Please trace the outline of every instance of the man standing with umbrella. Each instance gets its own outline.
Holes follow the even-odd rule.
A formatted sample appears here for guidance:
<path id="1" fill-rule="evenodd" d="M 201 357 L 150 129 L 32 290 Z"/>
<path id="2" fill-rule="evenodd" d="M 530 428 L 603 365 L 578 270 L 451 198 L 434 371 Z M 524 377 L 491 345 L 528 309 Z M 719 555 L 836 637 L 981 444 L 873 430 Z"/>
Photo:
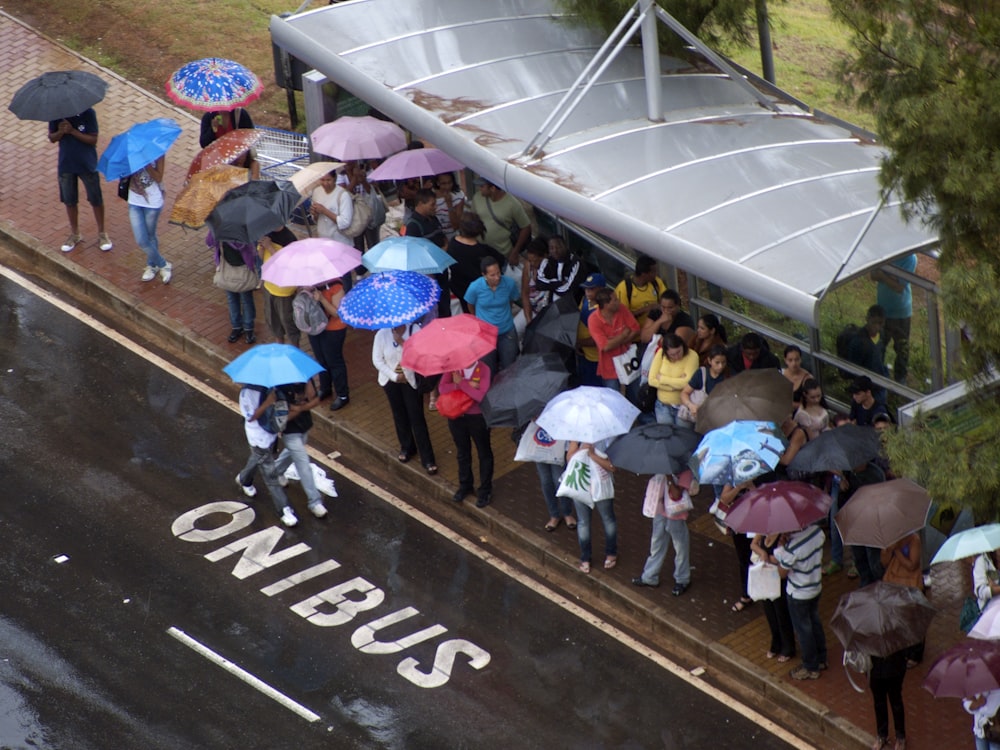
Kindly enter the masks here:
<path id="1" fill-rule="evenodd" d="M 814 680 L 819 678 L 821 670 L 826 669 L 828 660 L 825 635 L 818 608 L 822 585 L 822 559 L 824 540 L 824 533 L 817 525 L 810 525 L 800 531 L 783 536 L 779 545 L 769 557 L 768 562 L 779 565 L 781 576 L 786 578 L 789 614 L 802 652 L 803 663 L 789 674 L 792 678 L 798 680 Z"/>
<path id="2" fill-rule="evenodd" d="M 71 233 L 61 247 L 62 252 L 70 252 L 83 240 L 79 230 L 78 203 L 78 181 L 83 182 L 87 197 L 93 211 L 98 232 L 100 251 L 110 251 L 113 245 L 105 230 L 104 204 L 97 166 L 98 157 L 96 147 L 98 136 L 98 123 L 96 113 L 92 107 L 72 117 L 49 121 L 48 136 L 50 142 L 59 144 L 58 169 L 60 200 L 66 207 Z"/>

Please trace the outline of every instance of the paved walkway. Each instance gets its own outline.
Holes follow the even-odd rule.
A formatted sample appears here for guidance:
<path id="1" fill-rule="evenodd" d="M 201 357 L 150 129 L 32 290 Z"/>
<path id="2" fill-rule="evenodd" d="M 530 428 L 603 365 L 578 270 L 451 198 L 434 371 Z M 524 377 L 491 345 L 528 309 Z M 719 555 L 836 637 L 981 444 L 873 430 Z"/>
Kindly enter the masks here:
<path id="1" fill-rule="evenodd" d="M 829 737 L 826 746 L 867 747 L 872 742 L 873 718 L 870 695 L 855 693 L 840 666 L 841 648 L 827 628 L 831 667 L 818 681 L 798 683 L 787 677 L 796 660 L 784 665 L 764 657 L 770 638 L 760 605 L 736 615 L 729 610 L 738 593 L 732 545 L 716 531 L 705 511 L 707 498 L 699 497 L 691 520 L 693 583 L 685 597 L 671 598 L 670 561 L 664 568 L 664 584 L 658 589 L 634 589 L 628 580 L 640 572 L 648 546 L 649 524 L 640 514 L 644 478 L 620 476 L 616 483 L 620 556 L 617 568 L 607 573 L 598 564 L 588 580 L 574 571 L 576 538 L 563 527 L 550 535 L 540 529 L 547 518 L 533 466 L 515 464 L 508 430 L 494 430 L 493 442 L 497 457 L 495 503 L 485 510 L 445 502 L 456 485 L 454 451 L 443 417 L 428 415 L 441 473 L 435 480 L 425 476 L 418 462 L 398 466 L 391 422 L 370 361 L 370 332 L 350 332 L 347 349 L 351 383 L 351 405 L 331 419 L 326 409 L 320 419 L 339 436 L 338 447 L 349 460 L 388 471 L 421 502 L 478 525 L 492 541 L 499 537 L 516 544 L 523 561 L 544 576 L 552 572 L 579 577 L 582 596 L 624 610 L 651 633 L 685 643 L 707 668 L 727 674 Z M 160 221 L 161 252 L 175 267 L 171 284 L 139 281 L 145 258 L 132 241 L 125 203 L 115 196 L 114 184 L 106 182 L 107 223 L 115 248 L 109 254 L 98 251 L 93 219 L 85 203 L 80 208 L 83 244 L 67 255 L 58 250 L 69 230 L 55 184 L 56 147 L 47 141 L 45 123 L 19 121 L 7 112 L 0 133 L 0 242 L 5 234 L 40 275 L 65 277 L 118 314 L 139 322 L 153 339 L 166 338 L 216 368 L 244 350 L 246 345 L 225 343 L 229 327 L 224 295 L 212 286 L 212 260 L 202 234 Z M 167 157 L 167 201 L 179 191 L 189 163 L 198 150 L 198 121 L 192 114 L 142 90 L 0 12 L 0 99 L 6 103 L 21 84 L 47 70 L 86 69 L 99 74 L 111 83 L 107 98 L 96 107 L 101 127 L 100 147 L 135 122 L 166 116 L 179 120 L 185 131 Z M 919 684 L 936 656 L 959 639 L 958 610 L 968 584 L 968 572 L 956 564 L 936 567 L 929 597 L 940 610 L 928 638 L 925 663 L 909 673 L 904 689 L 910 750 L 971 747 L 970 720 L 956 700 L 935 701 Z M 827 623 L 840 595 L 854 586 L 842 573 L 825 581 L 820 612 Z M 598 522 L 595 532 L 595 560 L 601 561 L 602 537 Z M 261 314 L 257 333 L 265 340 Z M 234 444 L 235 458 L 244 448 Z"/>

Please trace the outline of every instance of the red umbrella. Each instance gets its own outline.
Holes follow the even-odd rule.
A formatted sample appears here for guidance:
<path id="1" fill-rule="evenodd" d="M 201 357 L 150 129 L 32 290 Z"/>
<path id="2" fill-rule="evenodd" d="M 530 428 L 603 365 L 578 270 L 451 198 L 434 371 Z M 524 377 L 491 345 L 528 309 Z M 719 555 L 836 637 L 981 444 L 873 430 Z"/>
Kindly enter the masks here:
<path id="1" fill-rule="evenodd" d="M 781 533 L 797 531 L 827 516 L 833 499 L 817 487 L 801 481 L 778 481 L 762 485 L 743 494 L 727 514 L 724 523 L 737 532 L 767 534 Z"/>
<path id="2" fill-rule="evenodd" d="M 231 131 L 218 138 L 202 150 L 194 157 L 187 174 L 188 179 L 196 173 L 218 164 L 229 164 L 235 161 L 257 144 L 264 135 L 260 130 L 244 128 Z"/>
<path id="3" fill-rule="evenodd" d="M 936 697 L 970 697 L 1000 688 L 1000 642 L 967 638 L 944 652 L 934 663 L 923 682 L 923 686 Z"/>
<path id="4" fill-rule="evenodd" d="M 401 366 L 427 376 L 458 370 L 470 366 L 496 348 L 498 328 L 467 313 L 452 317 L 435 319 L 404 342 Z"/>

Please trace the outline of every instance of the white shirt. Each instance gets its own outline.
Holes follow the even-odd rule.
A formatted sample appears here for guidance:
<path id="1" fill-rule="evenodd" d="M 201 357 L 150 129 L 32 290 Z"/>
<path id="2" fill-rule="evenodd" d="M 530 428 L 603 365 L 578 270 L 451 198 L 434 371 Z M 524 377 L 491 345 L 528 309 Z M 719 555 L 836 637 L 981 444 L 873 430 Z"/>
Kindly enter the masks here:
<path id="1" fill-rule="evenodd" d="M 353 218 L 353 201 L 349 192 L 340 186 L 336 186 L 332 192 L 327 193 L 322 186 L 318 186 L 312 193 L 311 200 L 323 206 L 336 215 L 336 223 L 323 213 L 317 217 L 317 231 L 319 236 L 337 241 L 347 245 L 353 247 L 353 240 L 347 237 L 340 231 L 349 227 Z"/>
<path id="2" fill-rule="evenodd" d="M 395 342 L 391 328 L 377 330 L 373 342 L 372 361 L 378 372 L 378 382 L 381 387 L 390 382 L 396 382 L 397 369 L 401 360 L 403 347 Z M 406 368 L 402 368 L 406 381 L 411 387 L 416 388 L 416 375 L 414 371 Z M 402 337 L 404 341 L 409 338 L 410 334 L 419 330 L 419 325 L 412 324 L 404 330 Z"/>
<path id="3" fill-rule="evenodd" d="M 260 405 L 262 395 L 259 391 L 245 387 L 240 391 L 239 402 L 241 412 L 245 420 L 245 430 L 247 441 L 252 447 L 267 448 L 272 447 L 278 436 L 264 430 L 257 421 L 252 419 L 254 414 Z"/>
<path id="4" fill-rule="evenodd" d="M 164 196 L 160 184 L 152 180 L 145 167 L 131 176 L 128 198 L 128 203 L 135 206 L 154 209 L 164 207 Z M 142 186 L 144 195 L 136 190 L 133 186 Z"/>

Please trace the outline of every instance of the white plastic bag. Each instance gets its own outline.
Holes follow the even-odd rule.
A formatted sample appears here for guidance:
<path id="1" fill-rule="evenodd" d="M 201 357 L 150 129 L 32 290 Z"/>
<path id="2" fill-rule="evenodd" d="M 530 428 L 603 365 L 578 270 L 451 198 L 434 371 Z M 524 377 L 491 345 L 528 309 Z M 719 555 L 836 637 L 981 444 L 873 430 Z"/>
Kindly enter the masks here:
<path id="1" fill-rule="evenodd" d="M 781 580 L 777 566 L 764 562 L 759 562 L 750 566 L 748 573 L 747 588 L 748 594 L 754 601 L 779 599 L 781 592 Z"/>
<path id="2" fill-rule="evenodd" d="M 315 483 L 318 491 L 330 497 L 339 497 L 333 479 L 327 476 L 326 471 L 319 467 L 317 464 L 310 462 L 310 467 L 312 471 Z M 289 465 L 284 474 L 285 478 L 291 481 L 300 481 L 300 477 L 294 464 Z"/>
<path id="3" fill-rule="evenodd" d="M 638 356 L 638 352 L 637 345 L 633 343 L 626 351 L 612 358 L 618 381 L 623 385 L 628 385 L 640 377 L 640 362 Z"/>
<path id="4" fill-rule="evenodd" d="M 525 429 L 519 441 L 514 461 L 528 461 L 561 465 L 565 462 L 566 441 L 553 439 L 532 420 Z"/>
<path id="5" fill-rule="evenodd" d="M 570 458 L 560 479 L 560 483 L 556 493 L 559 497 L 567 497 L 593 508 L 594 501 L 591 492 L 591 483 L 593 479 L 592 463 L 586 451 L 581 449 Z"/>

